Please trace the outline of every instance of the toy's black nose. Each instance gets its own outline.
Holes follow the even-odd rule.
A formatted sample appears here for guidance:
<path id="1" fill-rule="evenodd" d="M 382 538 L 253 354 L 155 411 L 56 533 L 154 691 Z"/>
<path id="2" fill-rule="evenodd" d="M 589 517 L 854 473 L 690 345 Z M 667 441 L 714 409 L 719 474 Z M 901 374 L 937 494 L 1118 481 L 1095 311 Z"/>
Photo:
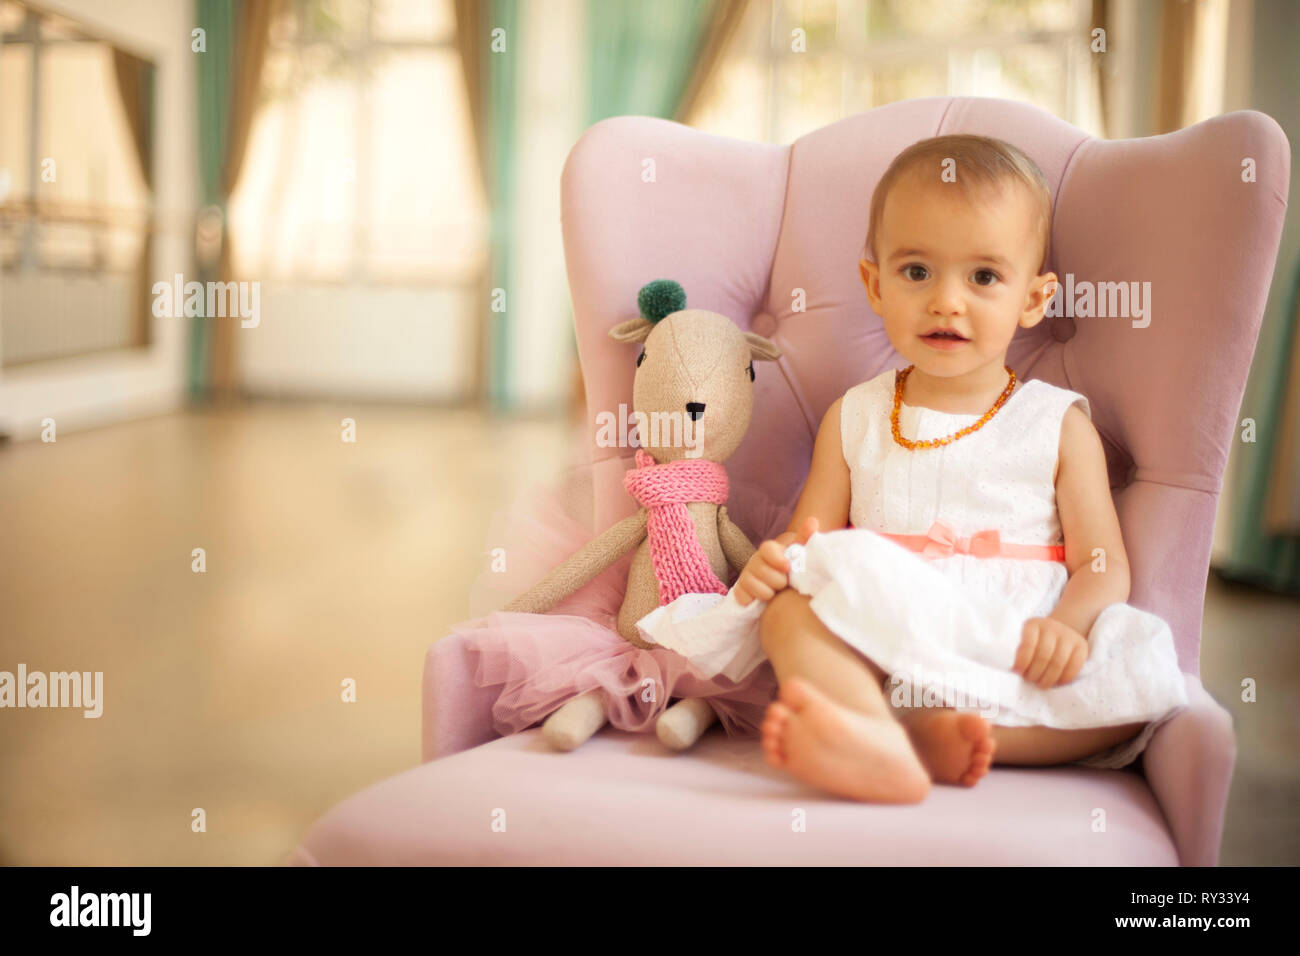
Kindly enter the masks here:
<path id="1" fill-rule="evenodd" d="M 692 421 L 698 420 L 703 414 L 706 407 L 704 403 L 696 402 L 687 402 L 686 409 Z"/>

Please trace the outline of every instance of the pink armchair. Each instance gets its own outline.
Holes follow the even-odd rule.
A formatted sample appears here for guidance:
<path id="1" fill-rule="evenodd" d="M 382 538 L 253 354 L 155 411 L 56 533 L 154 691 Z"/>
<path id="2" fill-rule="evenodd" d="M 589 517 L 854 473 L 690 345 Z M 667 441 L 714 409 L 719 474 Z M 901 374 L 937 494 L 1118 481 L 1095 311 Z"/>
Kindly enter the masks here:
<path id="1" fill-rule="evenodd" d="M 1169 135 L 1125 141 L 1100 141 L 1038 108 L 993 98 L 928 98 L 897 103 L 844 119 L 783 147 L 728 140 L 660 119 L 621 116 L 592 126 L 571 150 L 562 178 L 563 231 L 589 418 L 630 403 L 635 353 L 607 338 L 607 329 L 632 314 L 638 288 L 654 277 L 681 281 L 693 306 L 718 311 L 780 344 L 782 360 L 759 371 L 752 431 L 727 466 L 734 481 L 753 482 L 777 506 L 793 503 L 807 474 L 817 425 L 828 406 L 849 387 L 901 363 L 866 300 L 856 270 L 873 186 L 894 154 L 917 139 L 948 132 L 979 132 L 1015 142 L 1038 161 L 1055 193 L 1050 269 L 1075 282 L 1151 283 L 1147 318 L 1055 317 L 1017 334 L 1008 361 L 1021 373 L 1085 393 L 1104 442 L 1133 575 L 1131 603 L 1163 616 L 1173 627 L 1191 706 L 1159 731 L 1134 771 L 998 767 L 975 789 L 938 787 L 917 807 L 866 806 L 828 798 L 767 767 L 756 741 L 730 740 L 716 727 L 688 754 L 670 754 L 655 739 L 605 730 L 573 754 L 552 753 L 534 730 L 494 740 L 488 696 L 473 686 L 463 635 L 440 640 L 428 651 L 424 685 L 424 764 L 348 798 L 314 825 L 291 860 L 303 864 L 585 863 L 592 864 L 1004 864 L 1215 865 L 1236 749 L 1231 717 L 1203 688 L 1198 676 L 1201 615 L 1217 497 L 1277 253 L 1289 182 L 1289 144 L 1276 122 L 1259 112 L 1235 112 Z M 604 529 L 634 508 L 621 483 L 633 449 L 599 448 L 592 442 L 594 527 Z M 755 541 L 785 529 L 770 509 L 732 515 Z M 655 159 L 655 182 L 640 178 L 645 158 Z M 505 810 L 506 833 L 493 832 L 497 809 Z M 799 809 L 806 815 L 803 831 L 790 826 Z M 801 289 L 806 310 L 791 311 Z"/>

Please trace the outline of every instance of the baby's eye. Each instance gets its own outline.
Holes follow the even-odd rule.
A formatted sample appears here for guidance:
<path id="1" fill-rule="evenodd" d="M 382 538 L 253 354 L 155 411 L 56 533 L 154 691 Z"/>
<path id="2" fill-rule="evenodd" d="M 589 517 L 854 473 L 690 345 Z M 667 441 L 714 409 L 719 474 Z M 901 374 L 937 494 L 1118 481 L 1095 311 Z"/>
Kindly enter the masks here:
<path id="1" fill-rule="evenodd" d="M 922 281 L 928 274 L 928 270 L 923 266 L 919 264 L 907 264 L 901 271 L 904 276 L 915 281 Z M 924 275 L 917 276 L 913 274 L 913 270 L 919 270 Z"/>
<path id="2" fill-rule="evenodd" d="M 973 274 L 977 285 L 987 286 L 992 284 L 1000 279 L 997 273 L 987 269 L 982 269 Z M 979 281 L 981 276 L 989 277 L 989 281 Z"/>

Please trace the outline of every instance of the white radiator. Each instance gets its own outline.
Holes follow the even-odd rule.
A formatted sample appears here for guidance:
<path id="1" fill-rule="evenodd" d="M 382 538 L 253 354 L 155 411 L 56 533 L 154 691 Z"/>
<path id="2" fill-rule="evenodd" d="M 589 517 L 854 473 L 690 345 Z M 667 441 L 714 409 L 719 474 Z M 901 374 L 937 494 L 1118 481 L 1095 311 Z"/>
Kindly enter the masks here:
<path id="1" fill-rule="evenodd" d="M 37 360 L 75 355 L 140 344 L 136 317 L 138 289 L 134 274 L 122 273 L 81 274 L 44 271 L 0 272 L 0 364 L 11 366 Z"/>
<path id="2" fill-rule="evenodd" d="M 242 390 L 264 396 L 348 397 L 447 402 L 471 399 L 476 348 L 474 310 L 484 307 L 468 288 L 447 287 L 315 286 L 266 281 L 260 287 L 260 318 L 256 327 L 242 327 L 238 319 L 209 320 L 234 323 Z"/>

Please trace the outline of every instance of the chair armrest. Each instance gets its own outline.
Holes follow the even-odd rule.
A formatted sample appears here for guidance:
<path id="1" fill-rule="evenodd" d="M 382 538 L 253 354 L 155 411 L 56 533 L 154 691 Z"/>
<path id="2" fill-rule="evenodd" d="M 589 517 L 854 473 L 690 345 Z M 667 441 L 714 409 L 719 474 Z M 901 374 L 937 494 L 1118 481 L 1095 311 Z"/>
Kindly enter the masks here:
<path id="1" fill-rule="evenodd" d="M 422 690 L 422 761 L 426 762 L 478 746 L 500 736 L 494 729 L 491 713 L 494 697 L 492 688 L 477 688 L 473 678 L 473 665 L 468 650 L 473 637 L 469 634 L 453 633 L 434 643 L 426 654 Z"/>
<path id="2" fill-rule="evenodd" d="M 1209 695 L 1197 677 L 1184 674 L 1189 705 L 1153 734 L 1143 756 L 1144 773 L 1170 828 L 1182 866 L 1215 866 L 1218 861 L 1227 801 L 1236 755 L 1236 744 L 1232 718 L 1229 712 Z"/>

